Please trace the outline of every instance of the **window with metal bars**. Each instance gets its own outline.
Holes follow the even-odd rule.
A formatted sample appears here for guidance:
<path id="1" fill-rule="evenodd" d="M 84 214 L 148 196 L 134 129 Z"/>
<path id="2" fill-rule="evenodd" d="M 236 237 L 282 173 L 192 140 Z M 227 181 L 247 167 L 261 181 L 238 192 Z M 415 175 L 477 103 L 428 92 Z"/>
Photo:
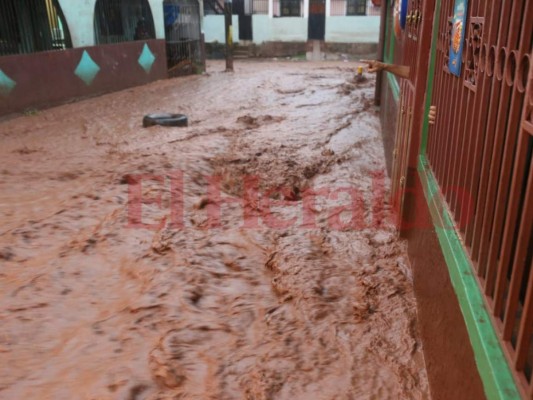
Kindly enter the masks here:
<path id="1" fill-rule="evenodd" d="M 375 6 L 376 0 L 370 0 L 366 1 L 360 0 L 330 0 L 330 16 L 377 16 L 381 15 L 381 6 Z"/>
<path id="2" fill-rule="evenodd" d="M 253 0 L 252 3 L 252 10 L 253 14 L 268 14 L 269 8 L 269 4 L 268 0 Z"/>
<path id="3" fill-rule="evenodd" d="M 299 0 L 280 0 L 280 16 L 283 17 L 299 17 L 302 15 L 301 12 L 301 1 Z"/>
<path id="4" fill-rule="evenodd" d="M 0 55 L 22 54 L 71 48 L 72 44 L 67 24 L 57 0 L 0 0 Z"/>
<path id="5" fill-rule="evenodd" d="M 147 0 L 97 0 L 95 7 L 95 15 L 94 19 L 95 31 L 95 40 L 96 44 L 108 44 L 125 42 L 137 40 L 155 39 L 155 31 L 153 18 L 150 6 Z"/>
<path id="6" fill-rule="evenodd" d="M 367 1 L 368 0 L 347 0 L 346 5 L 346 16 L 362 15 L 366 15 Z"/>

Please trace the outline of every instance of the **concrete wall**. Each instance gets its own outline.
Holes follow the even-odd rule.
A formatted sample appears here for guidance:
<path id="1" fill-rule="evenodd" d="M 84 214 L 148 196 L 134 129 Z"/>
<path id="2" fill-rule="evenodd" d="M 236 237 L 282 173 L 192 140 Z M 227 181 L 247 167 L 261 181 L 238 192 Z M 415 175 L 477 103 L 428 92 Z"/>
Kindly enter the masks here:
<path id="1" fill-rule="evenodd" d="M 325 40 L 326 42 L 349 43 L 376 43 L 379 41 L 380 21 L 380 16 L 332 16 L 326 18 L 326 27 Z"/>
<path id="2" fill-rule="evenodd" d="M 0 74 L 4 77 L 0 82 L 0 115 L 23 111 L 28 108 L 44 108 L 56 105 L 73 99 L 105 93 L 143 84 L 167 77 L 166 45 L 164 40 L 153 39 L 146 41 L 135 41 L 116 44 L 57 51 L 40 52 L 32 54 L 14 55 L 0 57 Z"/>
<path id="3" fill-rule="evenodd" d="M 163 0 L 149 0 L 154 21 L 155 31 L 157 39 L 165 39 L 164 15 L 163 6 Z"/>
<path id="4" fill-rule="evenodd" d="M 206 15 L 203 19 L 203 29 L 205 36 L 205 43 L 212 43 L 216 42 L 221 43 L 225 43 L 225 24 L 223 15 Z M 234 15 L 232 19 L 233 31 L 233 38 L 234 42 L 238 42 L 238 31 L 239 27 L 238 20 L 238 16 Z"/>
<path id="5" fill-rule="evenodd" d="M 270 41 L 285 41 L 289 42 L 296 41 L 307 41 L 307 18 L 297 17 L 271 18 L 267 15 L 253 15 L 252 19 L 253 35 L 253 43 L 258 44 Z M 215 43 L 213 42 L 225 43 L 224 15 L 205 15 L 203 21 L 203 27 L 206 43 Z M 234 42 L 238 42 L 239 34 L 239 29 L 238 16 L 234 15 L 232 20 L 233 26 L 233 38 Z"/>
<path id="6" fill-rule="evenodd" d="M 377 43 L 379 39 L 380 16 L 335 16 L 326 18 L 326 32 L 325 41 L 332 43 Z M 266 15 L 252 15 L 253 43 L 258 44 L 269 42 L 306 42 L 308 31 L 308 18 L 302 17 L 270 17 Z M 220 15 L 206 15 L 204 19 L 203 27 L 206 43 L 220 42 L 225 44 L 224 25 L 224 17 Z M 238 42 L 238 35 L 239 29 L 237 16 L 233 16 L 233 36 L 234 42 Z"/>
<path id="7" fill-rule="evenodd" d="M 80 0 L 76 1 L 70 0 L 59 0 L 59 3 L 65 16 L 74 47 L 78 47 L 93 46 L 95 42 L 94 27 L 94 13 L 96 0 Z"/>
<path id="8" fill-rule="evenodd" d="M 145 41 L 132 41 L 111 45 L 95 46 L 94 19 L 96 0 L 58 0 L 65 17 L 74 48 L 65 50 L 6 56 L 0 57 L 0 115 L 15 112 L 34 107 L 49 107 L 69 100 L 127 88 L 167 77 L 167 66 L 164 21 L 163 0 L 149 0 L 157 39 Z"/>
<path id="9" fill-rule="evenodd" d="M 253 37 L 253 42 L 257 44 L 271 41 L 294 42 L 298 42 L 307 41 L 308 23 L 308 19 L 301 17 L 293 17 L 271 18 L 267 15 L 255 15 L 252 17 Z"/>

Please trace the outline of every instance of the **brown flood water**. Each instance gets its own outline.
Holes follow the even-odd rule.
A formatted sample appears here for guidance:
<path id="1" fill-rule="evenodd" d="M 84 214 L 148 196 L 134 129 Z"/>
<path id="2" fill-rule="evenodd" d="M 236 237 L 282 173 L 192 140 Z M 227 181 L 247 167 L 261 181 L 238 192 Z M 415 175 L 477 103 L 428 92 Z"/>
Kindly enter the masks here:
<path id="1" fill-rule="evenodd" d="M 223 73 L 223 63 L 210 63 L 211 74 L 164 81 L 44 111 L 0 123 L 0 399 L 218 399 L 428 399 L 429 395 L 405 244 L 397 238 L 388 216 L 388 201 L 378 208 L 380 186 L 389 187 L 388 179 L 378 179 L 385 168 L 377 114 L 372 105 L 374 79 L 357 85 L 351 82 L 355 65 L 346 63 L 238 63 L 234 74 Z M 141 127 L 143 114 L 159 111 L 183 112 L 189 116 L 189 128 Z M 361 195 L 359 224 L 348 226 L 351 214 L 338 207 L 350 204 L 350 192 Z M 145 200 L 161 195 L 161 204 L 144 204 L 140 216 L 133 211 L 140 192 Z M 208 189 L 213 176 L 220 176 L 220 196 L 208 195 Z M 145 179 L 140 187 L 135 174 L 157 175 L 160 181 Z M 327 192 L 308 203 L 310 190 Z M 257 177 L 257 191 L 246 183 L 251 175 Z M 156 229 L 135 227 L 140 220 Z M 235 200 L 247 198 L 246 207 Z"/>

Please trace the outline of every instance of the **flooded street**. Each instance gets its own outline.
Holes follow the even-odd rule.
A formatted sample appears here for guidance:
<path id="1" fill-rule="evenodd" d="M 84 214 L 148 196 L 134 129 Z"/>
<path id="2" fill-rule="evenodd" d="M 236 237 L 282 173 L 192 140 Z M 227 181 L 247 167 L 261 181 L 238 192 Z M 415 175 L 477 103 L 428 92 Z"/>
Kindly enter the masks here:
<path id="1" fill-rule="evenodd" d="M 374 80 L 354 83 L 354 63 L 238 62 L 235 74 L 223 73 L 223 63 L 208 64 L 209 75 L 166 80 L 0 122 L 0 359 L 0 399 L 162 399 L 258 399 L 302 400 L 429 399 L 423 354 L 417 329 L 416 308 L 405 244 L 396 237 L 389 209 L 388 186 L 377 111 L 373 108 Z M 153 112 L 179 112 L 189 116 L 189 128 L 142 127 L 143 115 Z"/>

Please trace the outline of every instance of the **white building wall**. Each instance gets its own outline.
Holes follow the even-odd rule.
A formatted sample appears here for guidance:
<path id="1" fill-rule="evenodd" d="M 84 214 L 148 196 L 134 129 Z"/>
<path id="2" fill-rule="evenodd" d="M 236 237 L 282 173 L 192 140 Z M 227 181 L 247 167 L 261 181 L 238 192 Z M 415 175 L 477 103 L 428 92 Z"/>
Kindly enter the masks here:
<path id="1" fill-rule="evenodd" d="M 70 0 L 58 0 L 66 19 L 73 44 L 73 47 L 80 47 L 93 46 L 95 42 L 94 27 L 94 12 L 96 0 L 80 0 L 76 1 Z"/>
<path id="2" fill-rule="evenodd" d="M 253 41 L 256 44 L 271 41 L 300 42 L 307 42 L 307 29 L 308 19 L 300 17 L 271 18 L 267 15 L 252 15 Z M 213 42 L 225 43 L 225 36 L 224 15 L 206 15 L 204 18 L 204 23 L 203 27 L 206 43 L 215 43 Z M 234 42 L 238 42 L 238 34 L 239 30 L 238 17 L 234 15 L 232 20 L 233 28 L 233 38 Z"/>
<path id="3" fill-rule="evenodd" d="M 380 16 L 333 16 L 326 18 L 325 41 L 327 42 L 350 43 L 379 43 L 380 20 Z"/>
<path id="4" fill-rule="evenodd" d="M 273 17 L 274 1 L 269 0 L 269 14 L 258 14 L 252 16 L 253 42 L 259 44 L 272 41 L 291 42 L 306 42 L 308 38 L 308 16 L 309 0 L 304 0 L 304 17 Z M 325 41 L 341 43 L 379 43 L 380 16 L 326 16 Z M 220 15 L 206 15 L 204 19 L 203 29 L 206 43 L 220 42 L 225 44 L 224 29 L 224 17 Z M 233 36 L 234 42 L 238 42 L 238 18 L 233 16 Z M 330 15 L 331 9 L 330 0 L 326 0 L 326 15 Z"/>
<path id="5" fill-rule="evenodd" d="M 304 0 L 303 2 L 303 6 L 304 18 L 308 18 L 309 14 L 309 0 Z M 331 0 L 326 0 L 326 3 L 329 3 L 330 1 Z"/>
<path id="6" fill-rule="evenodd" d="M 165 39 L 164 15 L 163 4 L 163 0 L 149 0 L 153 17 L 156 37 L 158 39 Z"/>
<path id="7" fill-rule="evenodd" d="M 205 15 L 203 19 L 203 29 L 205 36 L 205 43 L 212 43 L 216 42 L 221 43 L 225 43 L 225 20 L 224 15 Z M 236 42 L 238 41 L 238 28 L 239 30 L 238 16 L 233 15 L 232 21 L 233 37 L 233 41 Z"/>
<path id="8" fill-rule="evenodd" d="M 253 42 L 257 44 L 270 41 L 299 42 L 303 42 L 307 41 L 307 29 L 308 19 L 300 17 L 291 17 L 271 18 L 266 15 L 253 15 L 252 19 L 253 35 Z"/>

